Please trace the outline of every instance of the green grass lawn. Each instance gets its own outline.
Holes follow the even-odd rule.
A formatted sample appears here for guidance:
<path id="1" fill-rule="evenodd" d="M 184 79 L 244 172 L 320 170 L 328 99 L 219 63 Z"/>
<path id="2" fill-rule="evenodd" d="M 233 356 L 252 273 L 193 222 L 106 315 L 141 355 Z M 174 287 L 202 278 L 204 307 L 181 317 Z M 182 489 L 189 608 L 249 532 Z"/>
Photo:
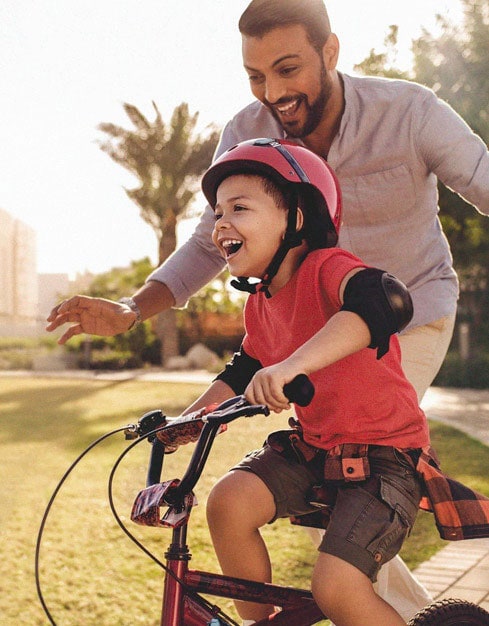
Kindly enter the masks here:
<path id="1" fill-rule="evenodd" d="M 46 504 L 63 473 L 79 453 L 97 437 L 113 429 L 135 421 L 146 411 L 160 407 L 169 415 L 176 415 L 204 390 L 199 385 L 146 382 L 115 382 L 57 379 L 0 377 L 1 452 L 0 457 L 0 524 L 1 542 L 0 577 L 0 626 L 48 625 L 37 599 L 34 578 L 34 554 L 37 533 Z M 61 490 L 47 523 L 41 551 L 41 581 L 45 599 L 58 626 L 99 626 L 158 625 L 162 572 L 126 538 L 112 518 L 107 501 L 107 478 L 114 461 L 127 445 L 121 433 L 104 442 L 85 457 Z M 232 423 L 227 433 L 219 436 L 196 492 L 200 505 L 193 510 L 189 541 L 193 555 L 192 568 L 217 569 L 204 519 L 206 495 L 212 483 L 249 449 L 260 445 L 268 432 L 286 425 L 285 416 L 259 417 Z M 489 496 L 489 449 L 452 429 L 432 423 L 433 441 L 446 471 Z M 274 565 L 275 582 L 307 587 L 315 551 L 303 530 L 283 521 L 264 529 Z M 115 503 L 120 515 L 137 537 L 161 559 L 171 535 L 169 530 L 137 527 L 128 520 L 135 493 L 144 486 L 149 445 L 143 443 L 135 448 L 123 461 L 115 479 Z M 439 538 L 430 514 L 420 514 L 418 523 L 401 554 L 411 568 L 446 544 Z M 191 450 L 191 445 L 166 458 L 164 478 L 178 478 Z"/>

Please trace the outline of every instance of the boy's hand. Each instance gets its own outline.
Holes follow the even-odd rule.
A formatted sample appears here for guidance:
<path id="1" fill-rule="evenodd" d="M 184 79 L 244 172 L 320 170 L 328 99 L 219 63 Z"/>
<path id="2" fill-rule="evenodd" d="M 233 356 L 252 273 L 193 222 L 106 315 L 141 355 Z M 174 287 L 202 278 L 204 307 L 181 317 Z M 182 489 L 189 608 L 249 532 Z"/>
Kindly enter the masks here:
<path id="1" fill-rule="evenodd" d="M 136 315 L 127 305 L 104 299 L 85 296 L 75 296 L 54 307 L 47 319 L 48 323 L 46 330 L 50 332 L 65 323 L 75 323 L 69 327 L 57 342 L 63 344 L 74 335 L 84 333 L 102 336 L 112 336 L 127 331 L 135 321 Z"/>
<path id="2" fill-rule="evenodd" d="M 290 410 L 291 406 L 289 401 L 283 391 L 283 387 L 294 379 L 301 372 L 286 365 L 286 361 L 261 369 L 255 374 L 246 389 L 244 394 L 247 400 L 253 404 L 266 404 L 270 410 L 278 413 L 284 410 Z"/>

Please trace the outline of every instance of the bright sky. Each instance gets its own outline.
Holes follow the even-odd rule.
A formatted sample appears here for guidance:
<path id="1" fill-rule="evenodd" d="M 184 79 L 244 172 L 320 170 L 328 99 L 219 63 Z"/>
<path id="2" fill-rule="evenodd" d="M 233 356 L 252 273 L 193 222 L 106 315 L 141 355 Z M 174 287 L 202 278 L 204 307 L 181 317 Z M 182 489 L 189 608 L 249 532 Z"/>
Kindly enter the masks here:
<path id="1" fill-rule="evenodd" d="M 249 0 L 25 0 L 2 0 L 0 7 L 0 207 L 33 227 L 37 234 L 38 272 L 101 272 L 147 255 L 156 260 L 156 238 L 151 228 L 139 217 L 138 209 L 126 196 L 123 188 L 133 186 L 134 179 L 99 149 L 95 141 L 104 137 L 96 128 L 101 121 L 131 127 L 121 105 L 125 101 L 135 105 L 152 119 L 151 100 L 156 102 L 166 120 L 178 103 L 187 102 L 192 112 L 199 111 L 201 126 L 214 122 L 221 126 L 251 100 L 246 75 L 242 68 L 238 20 Z M 461 20 L 460 0 L 369 0 L 327 0 L 333 30 L 338 34 L 342 46 L 339 69 L 348 72 L 374 48 L 380 51 L 390 24 L 400 26 L 400 66 L 410 67 L 410 42 L 421 34 L 421 26 L 436 33 L 435 14 L 440 13 L 457 23 Z"/>

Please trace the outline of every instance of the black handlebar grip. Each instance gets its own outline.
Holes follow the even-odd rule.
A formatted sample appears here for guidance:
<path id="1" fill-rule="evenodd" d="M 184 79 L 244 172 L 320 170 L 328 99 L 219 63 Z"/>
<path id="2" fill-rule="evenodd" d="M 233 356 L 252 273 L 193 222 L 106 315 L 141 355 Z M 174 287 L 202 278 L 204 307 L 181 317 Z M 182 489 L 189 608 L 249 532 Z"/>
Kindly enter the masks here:
<path id="1" fill-rule="evenodd" d="M 283 389 L 285 395 L 290 401 L 300 406 L 305 406 L 309 405 L 314 395 L 315 391 L 313 383 L 310 380 L 305 374 L 298 374 L 291 382 L 286 384 Z"/>

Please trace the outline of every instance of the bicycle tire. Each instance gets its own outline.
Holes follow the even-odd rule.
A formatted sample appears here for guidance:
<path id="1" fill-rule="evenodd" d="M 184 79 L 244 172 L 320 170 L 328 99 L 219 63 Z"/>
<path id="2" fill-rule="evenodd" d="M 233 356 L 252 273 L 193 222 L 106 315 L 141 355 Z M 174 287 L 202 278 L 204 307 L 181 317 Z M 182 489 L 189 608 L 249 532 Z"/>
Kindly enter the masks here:
<path id="1" fill-rule="evenodd" d="M 489 613 L 481 607 L 471 602 L 457 599 L 445 599 L 431 604 L 418 612 L 408 624 L 408 626 L 489 626 Z"/>

